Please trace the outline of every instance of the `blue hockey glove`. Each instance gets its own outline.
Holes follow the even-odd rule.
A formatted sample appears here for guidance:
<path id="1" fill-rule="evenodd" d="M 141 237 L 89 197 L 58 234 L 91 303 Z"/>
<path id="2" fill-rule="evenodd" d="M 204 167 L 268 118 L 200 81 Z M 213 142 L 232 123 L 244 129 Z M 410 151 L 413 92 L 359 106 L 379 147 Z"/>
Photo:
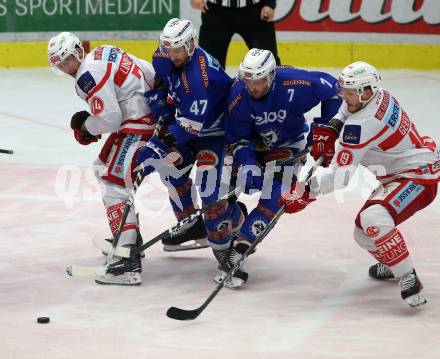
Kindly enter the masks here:
<path id="1" fill-rule="evenodd" d="M 158 169 L 161 165 L 161 160 L 166 157 L 169 152 L 170 154 L 170 147 L 157 137 L 153 137 L 137 152 L 136 159 L 136 163 L 139 169 L 140 164 L 144 167 L 143 170 L 144 171 L 143 175 L 146 176 Z"/>
<path id="2" fill-rule="evenodd" d="M 158 120 L 161 116 L 164 120 L 163 124 L 167 125 L 174 121 L 175 117 L 175 106 L 167 102 L 168 95 L 166 90 L 162 88 L 158 89 L 152 89 L 144 93 L 144 95 L 152 113 L 155 119 Z"/>

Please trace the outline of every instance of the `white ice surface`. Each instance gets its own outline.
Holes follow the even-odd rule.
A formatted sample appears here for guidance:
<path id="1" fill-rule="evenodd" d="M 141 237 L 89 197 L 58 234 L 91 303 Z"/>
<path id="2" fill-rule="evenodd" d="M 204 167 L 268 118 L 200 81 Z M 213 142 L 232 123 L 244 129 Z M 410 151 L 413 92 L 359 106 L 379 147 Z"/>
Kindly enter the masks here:
<path id="1" fill-rule="evenodd" d="M 53 358 L 228 358 L 369 359 L 384 357 L 427 359 L 440 359 L 440 287 L 439 200 L 400 226 L 411 252 L 429 303 L 419 310 L 410 309 L 400 298 L 397 282 L 379 282 L 368 279 L 366 270 L 375 261 L 352 240 L 353 222 L 370 182 L 363 180 L 350 191 L 324 197 L 296 216 L 284 216 L 273 232 L 245 265 L 251 276 L 246 287 L 235 291 L 223 289 L 196 321 L 179 323 L 164 316 L 168 307 L 175 306 L 191 309 L 200 305 L 214 287 L 211 280 L 216 271 L 215 261 L 209 249 L 176 254 L 164 253 L 159 243 L 150 249 L 144 262 L 143 285 L 136 288 L 104 287 L 96 285 L 92 280 L 68 277 L 64 270 L 69 263 L 100 264 L 104 259 L 89 241 L 93 235 L 108 235 L 105 213 L 94 181 L 88 168 L 100 150 L 100 143 L 82 147 L 76 143 L 69 128 L 70 115 L 86 107 L 77 99 L 71 78 L 56 76 L 46 69 L 36 70 L 0 70 L 0 148 L 14 149 L 14 156 L 0 154 L 0 359 Z M 440 121 L 437 104 L 440 87 L 439 72 L 388 71 L 383 74 L 383 85 L 395 95 L 417 125 L 420 133 L 430 135 L 440 142 Z M 144 239 L 150 239 L 174 222 L 165 194 L 157 179 L 153 179 L 142 188 L 137 204 L 142 207 L 141 228 Z M 44 325 L 35 323 L 38 316 L 49 316 L 52 323 Z"/>

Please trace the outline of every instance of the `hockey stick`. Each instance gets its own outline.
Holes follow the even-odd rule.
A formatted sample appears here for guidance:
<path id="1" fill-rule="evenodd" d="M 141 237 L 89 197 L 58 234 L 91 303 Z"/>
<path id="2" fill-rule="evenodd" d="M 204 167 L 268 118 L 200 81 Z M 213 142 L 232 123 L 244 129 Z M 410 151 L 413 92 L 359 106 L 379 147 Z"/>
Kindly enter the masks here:
<path id="1" fill-rule="evenodd" d="M 175 307 L 171 307 L 167 310 L 166 314 L 169 318 L 182 321 L 187 320 L 192 320 L 196 319 L 216 296 L 223 287 L 226 281 L 231 279 L 233 275 L 240 267 L 249 254 L 267 235 L 273 228 L 286 209 L 284 205 L 276 212 L 276 214 L 260 234 L 257 239 L 253 242 L 241 256 L 238 261 L 211 293 L 201 306 L 192 310 L 187 310 Z M 324 159 L 321 156 L 308 172 L 306 177 L 304 183 L 308 182 Z"/>
<path id="2" fill-rule="evenodd" d="M 14 152 L 12 150 L 0 149 L 0 153 L 9 154 L 13 154 Z"/>
<path id="3" fill-rule="evenodd" d="M 129 197 L 125 205 L 122 213 L 121 220 L 114 234 L 114 238 L 111 246 L 108 251 L 107 257 L 104 265 L 98 266 L 92 266 L 70 265 L 66 268 L 67 275 L 78 277 L 91 277 L 104 275 L 107 271 L 113 258 L 116 254 L 117 247 L 123 226 L 124 226 L 129 213 L 134 203 L 135 195 L 144 178 L 142 171 L 137 171 L 136 177 L 129 195 Z M 158 121 L 155 129 L 153 135 L 157 137 L 159 134 L 164 122 L 164 118 L 161 116 Z"/>
<path id="4" fill-rule="evenodd" d="M 234 196 L 238 196 L 242 190 L 240 187 L 236 187 L 217 201 L 207 206 L 200 209 L 177 223 L 172 227 L 164 231 L 152 239 L 141 246 L 132 248 L 118 247 L 115 252 L 115 255 L 126 258 L 130 257 L 134 257 L 157 242 L 169 237 L 176 232 L 180 232 L 183 228 L 216 205 L 219 201 L 226 200 Z M 308 153 L 310 149 L 306 148 L 293 156 L 280 161 L 277 165 L 284 165 L 297 160 Z M 100 249 L 105 252 L 108 252 L 111 248 L 109 242 L 102 238 L 94 240 L 94 244 Z"/>

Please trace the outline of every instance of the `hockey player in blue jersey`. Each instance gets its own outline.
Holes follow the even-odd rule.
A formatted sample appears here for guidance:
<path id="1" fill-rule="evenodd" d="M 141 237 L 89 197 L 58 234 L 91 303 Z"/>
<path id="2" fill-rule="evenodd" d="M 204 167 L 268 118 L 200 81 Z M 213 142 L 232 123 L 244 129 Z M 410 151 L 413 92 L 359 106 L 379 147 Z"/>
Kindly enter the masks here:
<path id="1" fill-rule="evenodd" d="M 180 157 L 175 165 L 177 170 L 188 168 L 197 162 L 197 176 L 201 199 L 204 205 L 217 202 L 220 196 L 220 182 L 225 151 L 224 128 L 224 110 L 225 102 L 231 86 L 232 80 L 219 65 L 217 61 L 196 44 L 196 32 L 193 25 L 190 21 L 176 18 L 169 20 L 160 36 L 160 46 L 153 55 L 153 65 L 157 77 L 163 80 L 163 87 L 146 93 L 147 101 L 156 117 L 164 119 L 167 127 L 167 132 L 158 137 L 153 137 L 138 154 L 137 161 L 145 165 L 145 175 L 153 171 L 154 167 L 148 164 L 151 160 L 164 158 L 172 151 L 176 151 Z M 205 213 L 205 222 L 208 234 L 208 240 L 219 263 L 219 272 L 214 279 L 218 283 L 232 266 L 229 260 L 235 250 L 230 248 L 231 230 L 237 229 L 243 223 L 244 215 L 236 202 L 230 203 L 226 200 L 220 200 L 215 207 Z M 168 175 L 170 184 L 176 188 L 178 199 L 171 201 L 176 217 L 180 220 L 195 212 L 192 181 L 189 170 L 175 177 Z M 226 285 L 230 287 L 240 286 L 247 278 L 247 273 L 239 270 Z M 167 99 L 172 97 L 172 105 Z"/>
<path id="2" fill-rule="evenodd" d="M 310 72 L 285 66 L 276 67 L 275 58 L 269 50 L 250 49 L 239 68 L 239 79 L 234 85 L 228 97 L 225 118 L 226 140 L 231 145 L 235 164 L 239 169 L 239 184 L 247 190 L 253 189 L 262 191 L 257 207 L 249 213 L 242 226 L 238 236 L 234 241 L 236 252 L 243 253 L 258 236 L 280 207 L 278 203 L 282 189 L 289 188 L 291 183 L 295 181 L 301 162 L 279 167 L 272 177 L 268 165 L 266 169 L 266 181 L 264 167 L 271 161 L 289 158 L 306 147 L 309 127 L 305 120 L 304 114 L 321 103 L 321 117 L 313 119 L 310 137 L 315 137 L 312 155 L 316 158 L 321 157 L 320 149 L 329 127 L 328 123 L 338 111 L 342 101 L 337 95 L 337 80 L 327 73 L 319 72 Z"/>

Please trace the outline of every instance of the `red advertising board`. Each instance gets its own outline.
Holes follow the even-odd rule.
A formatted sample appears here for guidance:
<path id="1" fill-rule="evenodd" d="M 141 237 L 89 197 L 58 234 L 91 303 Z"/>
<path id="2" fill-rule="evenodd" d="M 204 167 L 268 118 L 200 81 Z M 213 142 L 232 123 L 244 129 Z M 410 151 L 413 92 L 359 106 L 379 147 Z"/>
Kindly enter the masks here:
<path id="1" fill-rule="evenodd" d="M 283 18 L 275 24 L 278 31 L 303 31 L 326 32 L 387 33 L 418 34 L 440 34 L 440 0 L 295 0 L 285 0 L 292 3 L 289 9 L 285 11 Z"/>

